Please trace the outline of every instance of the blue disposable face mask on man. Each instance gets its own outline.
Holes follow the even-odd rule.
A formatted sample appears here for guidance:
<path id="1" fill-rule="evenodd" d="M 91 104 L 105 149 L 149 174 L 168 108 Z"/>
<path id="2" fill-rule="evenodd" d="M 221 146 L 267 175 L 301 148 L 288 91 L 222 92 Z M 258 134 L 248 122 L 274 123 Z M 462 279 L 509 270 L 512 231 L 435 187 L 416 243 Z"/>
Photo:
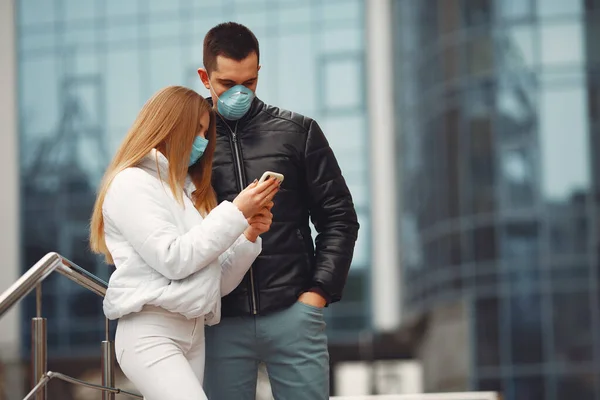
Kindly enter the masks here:
<path id="1" fill-rule="evenodd" d="M 243 117 L 249 110 L 255 95 L 253 91 L 245 86 L 241 85 L 235 85 L 223 93 L 219 96 L 215 95 L 217 98 L 217 110 L 222 117 L 231 121 L 236 121 Z"/>
<path id="2" fill-rule="evenodd" d="M 192 149 L 190 155 L 189 166 L 191 166 L 197 162 L 202 156 L 208 144 L 208 140 L 201 136 L 197 136 L 194 141 L 192 145 Z"/>

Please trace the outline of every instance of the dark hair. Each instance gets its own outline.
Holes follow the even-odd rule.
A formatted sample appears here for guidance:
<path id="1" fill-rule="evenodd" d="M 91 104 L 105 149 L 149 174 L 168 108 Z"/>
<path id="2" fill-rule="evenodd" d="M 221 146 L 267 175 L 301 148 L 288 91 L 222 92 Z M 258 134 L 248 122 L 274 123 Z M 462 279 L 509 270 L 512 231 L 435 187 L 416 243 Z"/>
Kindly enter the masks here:
<path id="1" fill-rule="evenodd" d="M 260 58 L 258 41 L 255 35 L 245 26 L 234 22 L 226 22 L 218 25 L 209 30 L 205 37 L 203 47 L 203 60 L 205 68 L 210 72 L 216 69 L 216 60 L 219 55 L 238 61 L 245 59 L 252 53 L 256 53 L 258 59 Z"/>

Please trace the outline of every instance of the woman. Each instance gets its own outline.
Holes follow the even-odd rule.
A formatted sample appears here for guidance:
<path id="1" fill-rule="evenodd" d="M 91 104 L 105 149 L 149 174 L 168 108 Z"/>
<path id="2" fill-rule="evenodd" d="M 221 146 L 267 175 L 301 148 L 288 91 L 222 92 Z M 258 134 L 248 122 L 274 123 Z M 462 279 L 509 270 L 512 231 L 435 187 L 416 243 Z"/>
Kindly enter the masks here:
<path id="1" fill-rule="evenodd" d="M 270 209 L 279 185 L 273 180 L 249 185 L 231 202 L 217 203 L 211 184 L 211 167 L 216 138 L 214 115 L 207 101 L 192 90 L 181 87 L 169 87 L 160 91 L 146 103 L 107 170 L 99 191 L 92 218 L 90 241 L 92 250 L 105 256 L 108 263 L 117 266 L 110 279 L 103 306 L 108 319 L 119 319 L 115 341 L 117 360 L 125 374 L 147 399 L 167 400 L 172 399 L 206 399 L 202 386 L 204 363 L 204 324 L 214 324 L 220 321 L 220 298 L 236 288 L 261 250 L 260 234 L 268 230 L 272 219 Z"/>

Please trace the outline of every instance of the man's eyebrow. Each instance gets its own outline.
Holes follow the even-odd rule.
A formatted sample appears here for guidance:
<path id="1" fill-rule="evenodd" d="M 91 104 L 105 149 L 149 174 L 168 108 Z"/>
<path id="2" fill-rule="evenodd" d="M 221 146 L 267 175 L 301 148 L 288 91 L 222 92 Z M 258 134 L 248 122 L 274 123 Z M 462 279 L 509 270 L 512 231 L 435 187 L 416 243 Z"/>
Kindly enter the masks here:
<path id="1" fill-rule="evenodd" d="M 237 82 L 231 79 L 222 78 L 218 78 L 220 79 L 216 79 L 222 84 L 236 84 Z M 257 80 L 258 77 L 257 76 L 246 79 L 246 80 L 242 82 L 249 82 Z"/>

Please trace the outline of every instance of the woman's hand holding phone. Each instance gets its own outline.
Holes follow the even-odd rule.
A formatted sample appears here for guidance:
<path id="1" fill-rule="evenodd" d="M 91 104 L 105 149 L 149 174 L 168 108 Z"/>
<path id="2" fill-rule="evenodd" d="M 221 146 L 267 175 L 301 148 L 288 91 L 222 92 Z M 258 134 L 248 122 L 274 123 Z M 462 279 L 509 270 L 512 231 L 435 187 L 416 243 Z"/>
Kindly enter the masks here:
<path id="1" fill-rule="evenodd" d="M 281 183 L 276 180 L 270 179 L 260 183 L 256 180 L 239 193 L 233 202 L 243 214 L 245 218 L 249 219 L 262 211 L 267 205 L 271 204 L 273 198 L 279 189 Z"/>
<path id="2" fill-rule="evenodd" d="M 270 229 L 273 217 L 271 210 L 273 206 L 273 201 L 268 204 L 256 214 L 248 219 L 249 227 L 245 230 L 244 234 L 249 241 L 255 242 L 258 237 L 262 234 L 266 232 Z"/>

